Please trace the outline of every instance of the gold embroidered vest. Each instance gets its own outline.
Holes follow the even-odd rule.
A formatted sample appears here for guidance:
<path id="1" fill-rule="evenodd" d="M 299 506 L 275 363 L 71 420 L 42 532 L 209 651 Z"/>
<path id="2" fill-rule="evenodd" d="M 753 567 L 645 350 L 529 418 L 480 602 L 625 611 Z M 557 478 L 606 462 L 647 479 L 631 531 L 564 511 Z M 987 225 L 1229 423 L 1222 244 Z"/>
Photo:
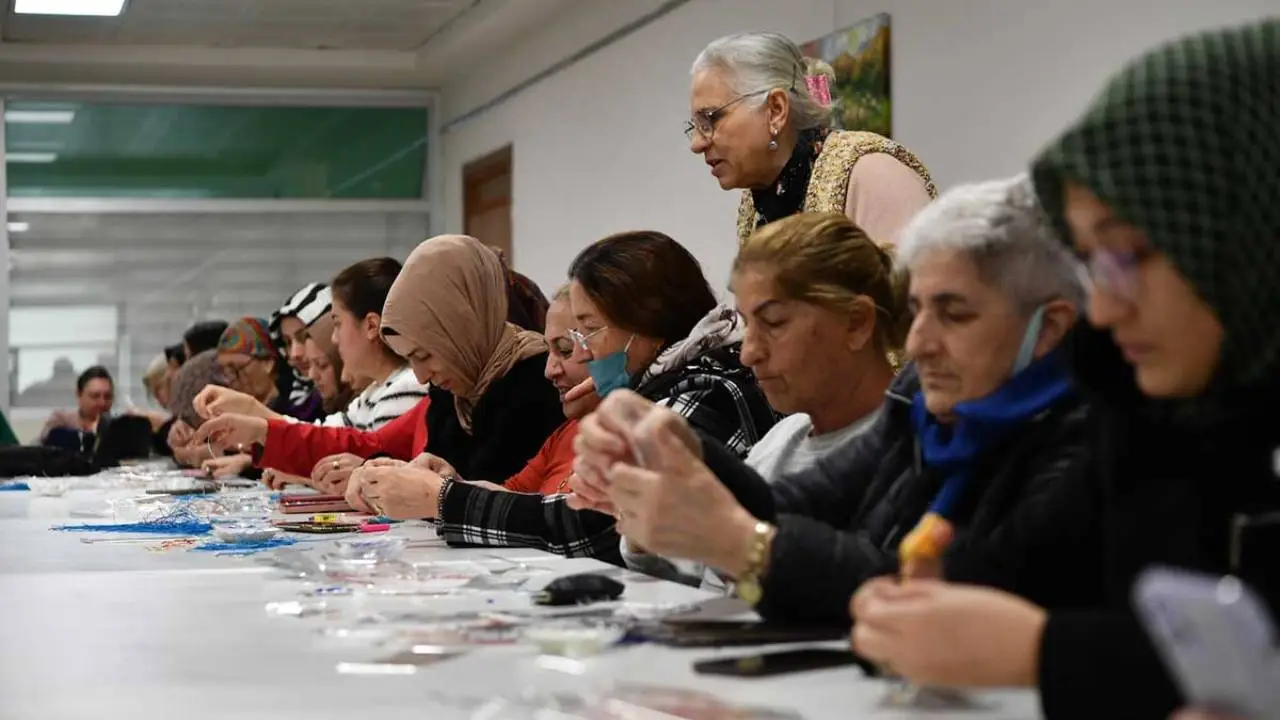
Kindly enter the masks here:
<path id="1" fill-rule="evenodd" d="M 890 155 L 912 169 L 923 179 L 930 197 L 936 197 L 936 188 L 925 165 L 909 150 L 897 142 L 874 133 L 862 131 L 833 131 L 828 135 L 819 154 L 814 163 L 802 210 L 806 212 L 825 212 L 844 213 L 851 173 L 858 160 L 867 154 L 882 153 Z M 737 224 L 739 243 L 743 243 L 756 230 L 756 212 L 751 193 L 748 189 L 742 193 Z"/>

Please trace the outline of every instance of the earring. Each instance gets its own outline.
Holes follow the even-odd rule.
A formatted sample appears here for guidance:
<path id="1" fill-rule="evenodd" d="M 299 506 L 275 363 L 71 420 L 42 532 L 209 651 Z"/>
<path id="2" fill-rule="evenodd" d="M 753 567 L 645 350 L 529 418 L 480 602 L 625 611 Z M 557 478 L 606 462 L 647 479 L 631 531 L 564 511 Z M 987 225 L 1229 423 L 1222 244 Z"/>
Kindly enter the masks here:
<path id="1" fill-rule="evenodd" d="M 778 144 L 776 139 L 778 132 L 776 129 L 771 131 L 772 138 L 768 145 L 768 149 L 771 151 L 776 151 L 778 148 Z"/>

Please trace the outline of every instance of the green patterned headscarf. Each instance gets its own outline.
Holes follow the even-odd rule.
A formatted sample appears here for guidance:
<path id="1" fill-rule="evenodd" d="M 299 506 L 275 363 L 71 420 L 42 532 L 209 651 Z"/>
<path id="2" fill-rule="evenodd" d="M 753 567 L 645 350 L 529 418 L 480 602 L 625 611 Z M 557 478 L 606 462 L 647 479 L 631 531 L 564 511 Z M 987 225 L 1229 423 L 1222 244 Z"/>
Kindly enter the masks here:
<path id="1" fill-rule="evenodd" d="M 1043 205 L 1063 228 L 1063 183 L 1073 182 L 1088 188 L 1122 219 L 1145 231 L 1153 248 L 1165 255 L 1216 313 L 1225 330 L 1218 385 L 1227 390 L 1247 389 L 1280 379 L 1280 19 L 1270 19 L 1240 27 L 1192 35 L 1157 48 L 1134 61 L 1111 80 L 1084 116 L 1035 160 L 1031 174 Z"/>

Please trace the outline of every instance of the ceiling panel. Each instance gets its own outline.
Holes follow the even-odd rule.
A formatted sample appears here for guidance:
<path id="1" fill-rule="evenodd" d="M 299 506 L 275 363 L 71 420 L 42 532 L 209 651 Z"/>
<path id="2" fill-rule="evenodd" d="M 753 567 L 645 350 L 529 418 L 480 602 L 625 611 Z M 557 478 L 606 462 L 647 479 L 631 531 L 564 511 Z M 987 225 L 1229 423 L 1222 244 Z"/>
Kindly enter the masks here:
<path id="1" fill-rule="evenodd" d="M 98 18 L 15 15 L 10 1 L 3 31 L 4 41 L 11 43 L 281 48 L 413 51 L 480 0 L 128 0 L 124 13 L 120 17 Z"/>

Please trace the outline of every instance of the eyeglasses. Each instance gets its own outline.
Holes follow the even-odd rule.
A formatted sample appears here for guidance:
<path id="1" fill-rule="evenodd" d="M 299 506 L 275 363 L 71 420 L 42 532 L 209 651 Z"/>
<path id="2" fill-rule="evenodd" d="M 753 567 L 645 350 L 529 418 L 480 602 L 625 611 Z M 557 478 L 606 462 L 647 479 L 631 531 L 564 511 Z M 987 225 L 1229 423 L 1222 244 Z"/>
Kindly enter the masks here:
<path id="1" fill-rule="evenodd" d="M 1082 284 L 1087 290 L 1100 289 L 1114 295 L 1118 298 L 1127 301 L 1133 300 L 1136 294 L 1138 281 L 1137 272 L 1138 267 L 1150 254 L 1150 250 L 1144 249 L 1129 251 L 1118 251 L 1099 248 L 1092 251 L 1077 267 L 1077 274 Z"/>
<path id="2" fill-rule="evenodd" d="M 718 107 L 708 110 L 697 111 L 685 125 L 684 132 L 688 139 L 692 141 L 695 130 L 704 140 L 710 140 L 713 136 L 716 124 L 726 115 L 731 108 L 745 99 L 771 91 L 769 90 L 762 90 L 757 92 L 740 95 Z"/>
<path id="3" fill-rule="evenodd" d="M 238 383 L 242 377 L 245 370 L 254 362 L 251 360 L 237 366 L 229 364 L 222 365 L 221 368 L 224 379 L 232 383 Z"/>
<path id="4" fill-rule="evenodd" d="M 585 351 L 590 352 L 589 340 L 609 328 L 602 327 L 585 334 L 575 328 L 567 330 L 569 336 L 578 347 Z"/>

